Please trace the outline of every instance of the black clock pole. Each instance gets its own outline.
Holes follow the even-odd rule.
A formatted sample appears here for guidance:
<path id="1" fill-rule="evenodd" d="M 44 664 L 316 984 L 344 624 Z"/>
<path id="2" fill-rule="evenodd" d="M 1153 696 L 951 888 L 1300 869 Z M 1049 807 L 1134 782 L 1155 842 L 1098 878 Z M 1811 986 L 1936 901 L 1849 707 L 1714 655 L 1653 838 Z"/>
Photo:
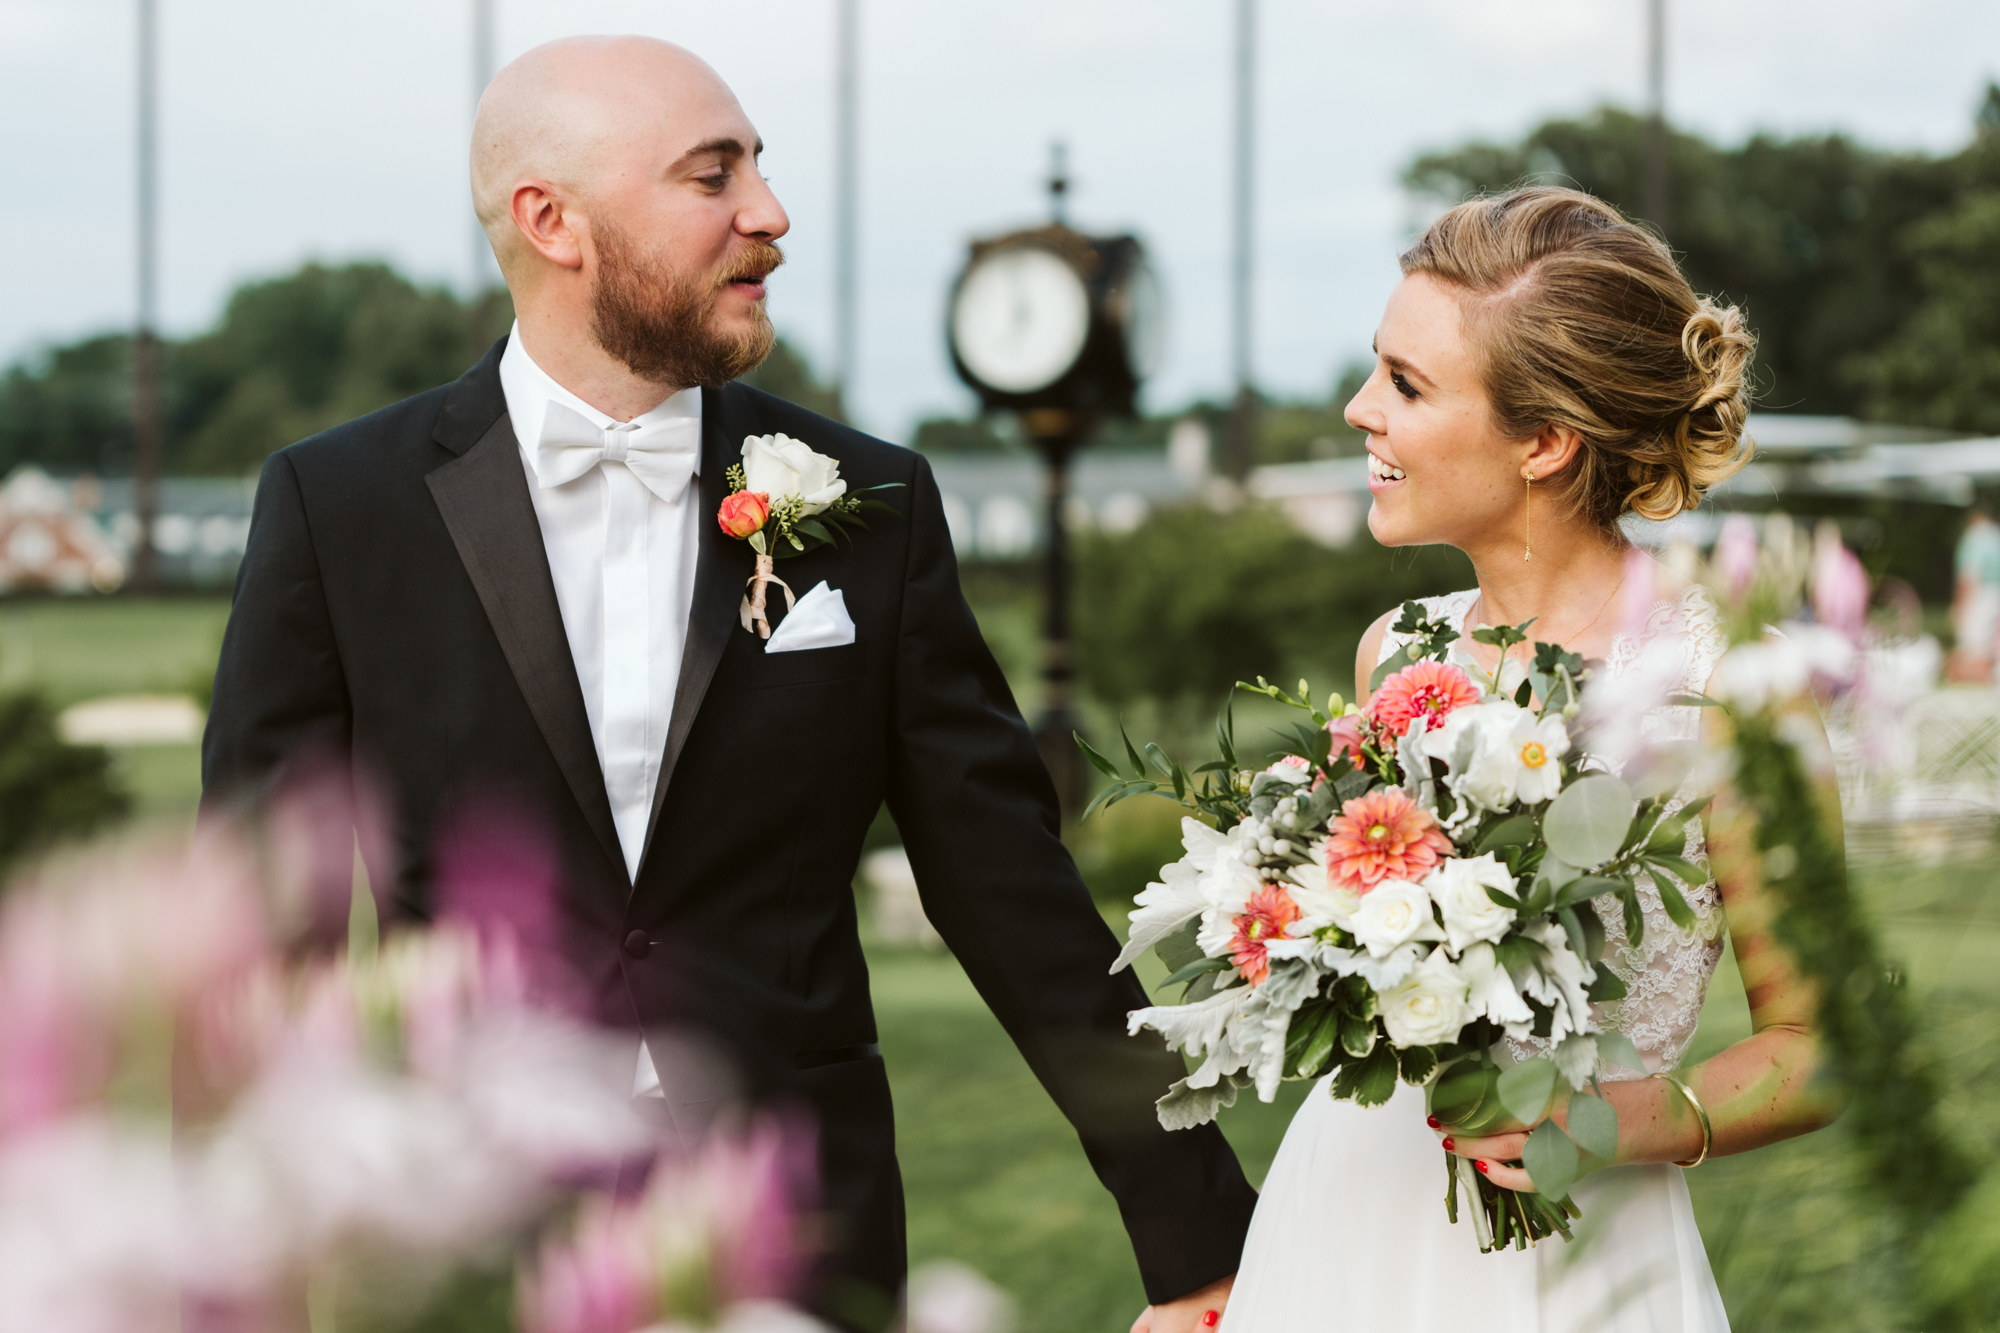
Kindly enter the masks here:
<path id="1" fill-rule="evenodd" d="M 1074 818 L 1081 812 L 1086 794 L 1082 758 L 1074 737 L 1080 726 L 1072 707 L 1074 660 L 1071 633 L 1071 564 L 1067 518 L 1070 461 L 1092 424 L 1085 414 L 1067 409 L 1031 409 L 1021 414 L 1024 431 L 1045 462 L 1045 540 L 1044 545 L 1043 710 L 1035 731 L 1037 749 L 1052 778 L 1065 818 Z"/>

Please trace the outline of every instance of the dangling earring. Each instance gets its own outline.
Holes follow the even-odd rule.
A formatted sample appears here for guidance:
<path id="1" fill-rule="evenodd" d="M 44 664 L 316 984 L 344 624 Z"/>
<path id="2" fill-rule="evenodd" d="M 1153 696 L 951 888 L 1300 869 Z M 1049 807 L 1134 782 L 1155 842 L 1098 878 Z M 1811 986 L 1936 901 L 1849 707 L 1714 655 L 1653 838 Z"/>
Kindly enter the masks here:
<path id="1" fill-rule="evenodd" d="M 1533 472 L 1529 471 L 1525 475 L 1526 491 L 1524 509 L 1524 561 L 1530 560 L 1532 553 L 1532 485 L 1535 478 Z"/>

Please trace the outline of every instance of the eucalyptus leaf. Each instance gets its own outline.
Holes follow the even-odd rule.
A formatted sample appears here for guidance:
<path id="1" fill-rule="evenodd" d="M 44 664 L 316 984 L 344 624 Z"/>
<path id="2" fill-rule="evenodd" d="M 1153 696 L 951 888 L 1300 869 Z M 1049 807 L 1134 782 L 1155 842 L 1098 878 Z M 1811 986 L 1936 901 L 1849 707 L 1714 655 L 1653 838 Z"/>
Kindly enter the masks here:
<path id="1" fill-rule="evenodd" d="M 1429 1090 L 1428 1109 L 1446 1125 L 1457 1127 L 1473 1123 L 1486 1103 L 1493 1097 L 1496 1073 L 1492 1066 L 1465 1061 L 1448 1069 Z"/>
<path id="2" fill-rule="evenodd" d="M 1625 1034 L 1617 1032 L 1604 1032 L 1597 1035 L 1598 1054 L 1601 1062 L 1607 1065 L 1614 1065 L 1642 1073 L 1647 1071 L 1636 1047 Z"/>
<path id="3" fill-rule="evenodd" d="M 1598 866 L 1616 856 L 1624 842 L 1632 820 L 1634 799 L 1630 788 L 1621 780 L 1608 774 L 1595 774 L 1572 781 L 1551 803 L 1543 819 L 1543 833 L 1550 853 L 1568 863 L 1587 868 Z"/>
<path id="4" fill-rule="evenodd" d="M 1501 1073 L 1498 1082 L 1498 1093 L 1501 1104 L 1521 1123 L 1531 1125 L 1539 1121 L 1548 1108 L 1557 1076 L 1556 1066 L 1548 1058 L 1538 1057 L 1512 1066 Z"/>
<path id="5" fill-rule="evenodd" d="M 1546 1199 L 1557 1200 L 1564 1198 L 1575 1182 L 1580 1164 L 1576 1146 L 1554 1121 L 1542 1122 L 1529 1136 L 1523 1150 L 1522 1164 L 1534 1181 L 1536 1193 Z"/>
<path id="6" fill-rule="evenodd" d="M 1595 1158 L 1608 1162 L 1615 1158 L 1618 1142 L 1618 1118 L 1615 1110 L 1606 1099 L 1581 1093 L 1571 1099 L 1566 1112 L 1567 1131 L 1576 1144 Z"/>

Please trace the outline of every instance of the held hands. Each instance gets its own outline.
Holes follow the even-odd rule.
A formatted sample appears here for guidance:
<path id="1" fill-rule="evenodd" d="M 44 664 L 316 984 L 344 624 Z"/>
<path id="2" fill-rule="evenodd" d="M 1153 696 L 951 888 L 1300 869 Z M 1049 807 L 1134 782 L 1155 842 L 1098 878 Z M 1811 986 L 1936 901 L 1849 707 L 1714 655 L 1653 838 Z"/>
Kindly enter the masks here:
<path id="1" fill-rule="evenodd" d="M 1233 1286 L 1233 1274 L 1174 1301 L 1147 1307 L 1134 1322 L 1130 1333 L 1212 1333 L 1218 1324 Z"/>

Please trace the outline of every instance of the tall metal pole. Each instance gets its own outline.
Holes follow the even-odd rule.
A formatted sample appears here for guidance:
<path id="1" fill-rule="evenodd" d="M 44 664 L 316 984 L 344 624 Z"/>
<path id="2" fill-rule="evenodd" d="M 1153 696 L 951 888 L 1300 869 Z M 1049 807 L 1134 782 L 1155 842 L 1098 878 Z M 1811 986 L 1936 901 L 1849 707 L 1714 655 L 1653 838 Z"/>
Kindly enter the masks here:
<path id="1" fill-rule="evenodd" d="M 1233 235 L 1231 333 L 1235 396 L 1228 428 L 1225 453 L 1229 474 L 1240 481 L 1247 475 L 1255 460 L 1256 401 L 1252 365 L 1252 331 L 1255 62 L 1256 0 L 1236 0 L 1235 19 Z"/>
<path id="2" fill-rule="evenodd" d="M 495 73 L 496 22 L 495 0 L 472 0 L 472 98 L 474 110 Z M 472 244 L 471 291 L 475 299 L 499 282 L 500 276 L 490 243 L 482 225 L 474 218 Z"/>
<path id="3" fill-rule="evenodd" d="M 859 0 L 836 0 L 836 181 L 835 234 L 836 254 L 835 291 L 835 386 L 843 412 L 851 411 L 851 399 L 858 376 L 858 170 L 858 122 Z"/>
<path id="4" fill-rule="evenodd" d="M 1667 232 L 1671 199 L 1668 155 L 1669 147 L 1665 105 L 1666 0 L 1647 0 L 1647 88 L 1648 108 L 1644 168 L 1644 206 L 1646 218 L 1663 234 Z"/>
<path id="5" fill-rule="evenodd" d="M 157 38 L 157 0 L 137 0 L 137 323 L 134 348 L 134 502 L 137 530 L 131 569 L 133 587 L 148 593 L 157 587 L 157 563 L 154 543 L 162 449 L 161 352 L 157 331 Z"/>
<path id="6" fill-rule="evenodd" d="M 1093 424 L 1082 414 L 1060 409 L 1033 409 L 1023 414 L 1024 432 L 1045 461 L 1045 515 L 1043 661 L 1043 709 L 1035 730 L 1036 749 L 1048 769 L 1065 818 L 1080 816 L 1086 791 L 1081 754 L 1073 739 L 1079 726 L 1072 704 L 1074 672 L 1070 605 L 1071 561 L 1067 523 L 1071 458 Z"/>

